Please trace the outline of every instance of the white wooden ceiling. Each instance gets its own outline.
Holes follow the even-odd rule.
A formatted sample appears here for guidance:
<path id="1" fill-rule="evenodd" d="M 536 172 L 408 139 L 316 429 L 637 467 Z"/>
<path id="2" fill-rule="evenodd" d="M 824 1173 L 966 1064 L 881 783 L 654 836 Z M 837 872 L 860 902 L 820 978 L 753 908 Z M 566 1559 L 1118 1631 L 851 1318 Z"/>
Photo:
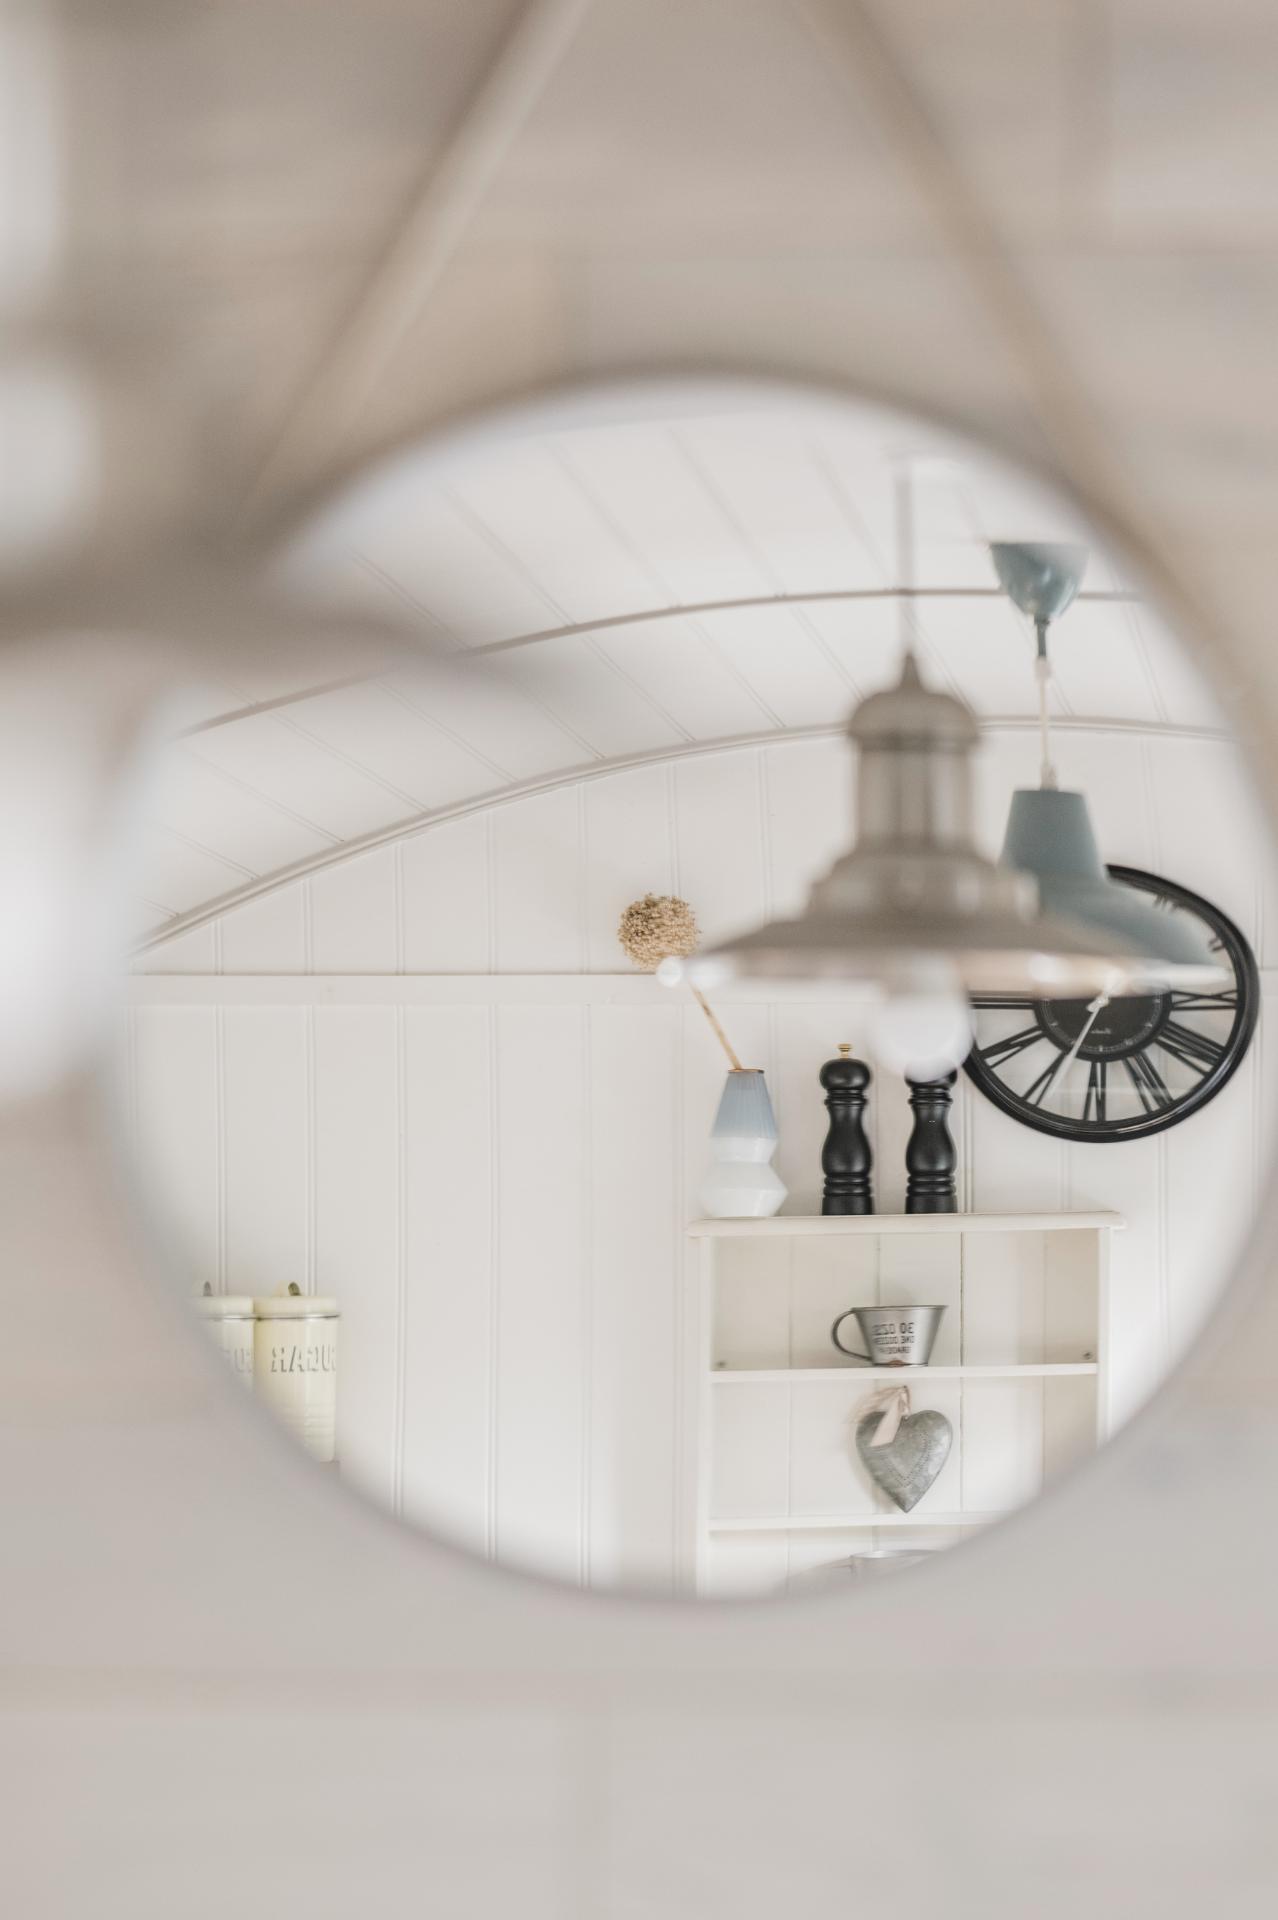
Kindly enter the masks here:
<path id="1" fill-rule="evenodd" d="M 1029 724 L 1035 711 L 1031 636 L 998 593 L 986 545 L 991 538 L 1088 538 L 1093 551 L 1083 593 L 1055 640 L 1056 705 L 1064 723 L 1218 730 L 1220 712 L 1181 648 L 1096 544 L 1042 490 L 935 431 L 874 408 L 769 388 L 685 384 L 540 407 L 385 464 L 319 516 L 288 551 L 281 571 L 292 591 L 369 612 L 392 627 L 384 644 L 321 645 L 306 676 L 271 669 L 193 690 L 153 794 L 141 890 L 146 937 L 166 937 L 265 882 L 422 820 L 495 796 L 653 756 L 681 756 L 715 743 L 837 727 L 857 698 L 891 676 L 901 643 L 894 498 L 903 464 L 913 477 L 916 596 L 906 611 L 927 669 L 993 724 Z"/>

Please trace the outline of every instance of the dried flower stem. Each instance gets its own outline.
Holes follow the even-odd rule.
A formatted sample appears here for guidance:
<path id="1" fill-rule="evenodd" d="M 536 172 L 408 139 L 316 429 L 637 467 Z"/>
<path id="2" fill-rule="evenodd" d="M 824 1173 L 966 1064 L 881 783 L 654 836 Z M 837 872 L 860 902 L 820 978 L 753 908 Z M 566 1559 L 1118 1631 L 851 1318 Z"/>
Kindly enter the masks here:
<path id="1" fill-rule="evenodd" d="M 706 1017 L 730 1062 L 732 1069 L 739 1072 L 743 1070 L 740 1060 L 731 1045 L 721 1024 L 702 994 L 696 987 L 692 986 L 690 990 Z"/>
<path id="2" fill-rule="evenodd" d="M 629 905 L 622 914 L 618 928 L 618 939 L 624 951 L 637 965 L 651 971 L 668 957 L 685 958 L 695 951 L 699 937 L 694 913 L 688 903 L 677 896 L 649 894 Z M 720 1023 L 700 991 L 691 984 L 689 988 L 721 1044 L 734 1072 L 744 1070 Z"/>

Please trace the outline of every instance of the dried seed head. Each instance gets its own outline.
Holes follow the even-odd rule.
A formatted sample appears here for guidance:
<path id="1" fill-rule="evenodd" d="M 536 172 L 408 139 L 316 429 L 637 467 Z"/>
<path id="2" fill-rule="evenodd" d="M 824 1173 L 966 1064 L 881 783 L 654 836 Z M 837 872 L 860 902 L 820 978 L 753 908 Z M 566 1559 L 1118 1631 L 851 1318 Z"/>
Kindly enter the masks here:
<path id="1" fill-rule="evenodd" d="M 699 937 L 695 916 L 688 902 L 673 896 L 659 896 L 649 893 L 629 905 L 622 914 L 618 928 L 618 939 L 627 956 L 645 970 L 652 971 L 667 957 L 686 957 L 696 950 Z"/>

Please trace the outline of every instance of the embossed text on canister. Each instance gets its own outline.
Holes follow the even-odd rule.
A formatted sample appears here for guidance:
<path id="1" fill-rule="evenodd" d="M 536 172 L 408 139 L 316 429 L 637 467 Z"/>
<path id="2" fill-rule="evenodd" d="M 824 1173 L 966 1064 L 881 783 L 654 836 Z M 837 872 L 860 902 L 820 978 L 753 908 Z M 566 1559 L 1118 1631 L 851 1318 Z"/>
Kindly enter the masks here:
<path id="1" fill-rule="evenodd" d="M 260 1397 L 315 1459 L 332 1462 L 336 1454 L 337 1355 L 339 1314 L 336 1298 L 303 1295 L 294 1285 L 286 1293 L 256 1299 L 254 1383 Z"/>

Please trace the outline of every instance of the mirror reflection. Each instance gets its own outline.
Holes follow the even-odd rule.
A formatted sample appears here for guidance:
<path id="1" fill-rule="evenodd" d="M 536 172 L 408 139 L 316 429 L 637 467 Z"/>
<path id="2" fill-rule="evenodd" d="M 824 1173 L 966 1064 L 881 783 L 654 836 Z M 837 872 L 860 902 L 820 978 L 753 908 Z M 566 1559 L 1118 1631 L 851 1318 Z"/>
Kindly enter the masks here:
<path id="1" fill-rule="evenodd" d="M 1118 558 L 1033 480 L 925 424 L 837 399 L 715 384 L 623 391 L 540 407 L 392 460 L 315 518 L 281 556 L 290 591 L 352 615 L 350 647 L 326 637 L 305 680 L 271 667 L 190 688 L 151 797 L 123 1068 L 139 1182 L 183 1291 L 234 1375 L 327 1470 L 401 1516 L 497 1562 L 585 1585 L 704 1597 L 850 1587 L 959 1544 L 1089 1458 L 1199 1335 L 1252 1216 L 1258 1168 L 1260 939 L 1274 864 L 1268 835 L 1216 697 Z"/>

